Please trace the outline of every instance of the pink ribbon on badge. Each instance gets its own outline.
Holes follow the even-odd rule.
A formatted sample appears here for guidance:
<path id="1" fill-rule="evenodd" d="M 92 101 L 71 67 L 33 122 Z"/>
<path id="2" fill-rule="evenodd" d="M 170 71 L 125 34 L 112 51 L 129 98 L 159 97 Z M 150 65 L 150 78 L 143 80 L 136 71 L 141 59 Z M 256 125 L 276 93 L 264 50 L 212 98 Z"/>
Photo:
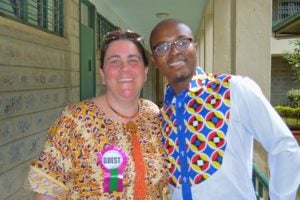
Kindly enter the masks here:
<path id="1" fill-rule="evenodd" d="M 97 162 L 101 167 L 104 171 L 104 181 L 103 185 L 104 189 L 104 192 L 121 191 L 122 191 L 124 187 L 123 184 L 123 172 L 127 163 L 128 163 L 128 158 L 126 154 L 122 149 L 115 145 L 110 145 L 106 147 L 98 154 L 98 158 Z"/>

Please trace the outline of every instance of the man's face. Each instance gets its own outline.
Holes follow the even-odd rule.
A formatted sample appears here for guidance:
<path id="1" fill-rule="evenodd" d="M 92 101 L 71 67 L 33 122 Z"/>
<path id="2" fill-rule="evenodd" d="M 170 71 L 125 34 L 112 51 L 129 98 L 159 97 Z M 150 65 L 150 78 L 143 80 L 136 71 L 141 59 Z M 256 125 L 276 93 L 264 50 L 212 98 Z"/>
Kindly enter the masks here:
<path id="1" fill-rule="evenodd" d="M 160 26 L 156 28 L 152 35 L 151 42 L 152 54 L 152 58 L 156 66 L 163 75 L 167 78 L 169 82 L 178 92 L 186 88 L 187 84 L 191 79 L 196 66 L 197 62 L 195 43 L 189 39 L 193 39 L 193 35 L 189 27 L 183 24 L 174 23 L 170 22 Z M 164 47 L 162 46 L 158 46 L 166 42 L 170 45 L 171 42 L 171 47 L 169 51 L 168 50 L 163 52 L 159 51 L 155 52 L 155 47 Z M 180 45 L 183 44 L 181 49 Z M 182 43 L 187 42 L 189 43 Z"/>

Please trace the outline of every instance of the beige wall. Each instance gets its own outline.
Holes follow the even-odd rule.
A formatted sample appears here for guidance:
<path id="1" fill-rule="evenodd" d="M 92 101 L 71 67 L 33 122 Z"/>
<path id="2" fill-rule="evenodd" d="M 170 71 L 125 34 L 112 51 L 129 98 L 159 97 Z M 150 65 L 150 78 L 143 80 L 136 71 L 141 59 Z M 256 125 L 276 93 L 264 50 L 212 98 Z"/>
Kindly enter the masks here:
<path id="1" fill-rule="evenodd" d="M 214 30 L 213 35 L 214 33 L 214 43 L 213 59 L 214 73 L 232 73 L 236 72 L 233 70 L 234 66 L 233 60 L 235 55 L 233 46 L 231 41 L 234 36 L 234 32 L 231 27 L 232 19 L 236 17 L 234 17 L 235 13 L 231 11 L 233 5 L 227 1 L 219 0 L 215 0 L 213 5 L 214 11 L 214 22 L 213 26 Z"/>
<path id="2" fill-rule="evenodd" d="M 294 50 L 294 46 L 289 43 L 293 41 L 297 39 L 275 39 L 273 36 L 271 39 L 271 54 L 274 55 L 280 55 L 287 51 L 292 52 Z"/>
<path id="3" fill-rule="evenodd" d="M 197 36 L 198 49 L 200 57 L 199 63 L 204 65 L 203 67 L 206 71 L 214 73 L 229 73 L 248 76 L 256 81 L 261 88 L 266 97 L 270 99 L 271 67 L 271 51 L 270 53 L 271 44 L 272 0 L 254 0 L 250 1 L 238 0 L 214 0 L 209 2 Z M 264 172 L 268 175 L 266 154 L 263 148 L 259 145 L 255 143 L 255 150 L 254 157 L 255 161 Z"/>
<path id="4" fill-rule="evenodd" d="M 271 56 L 270 52 L 271 42 L 271 24 L 272 0 L 267 0 L 263 1 L 259 0 L 248 1 L 240 0 L 230 0 L 226 1 L 220 0 L 214 0 L 209 2 L 205 15 L 201 23 L 201 27 L 197 36 L 200 52 L 201 57 L 199 63 L 204 63 L 204 67 L 208 72 L 219 73 L 232 73 L 251 77 L 259 84 L 268 99 L 270 96 L 271 64 Z M 201 49 L 203 49 L 204 53 L 201 53 Z"/>
<path id="5" fill-rule="evenodd" d="M 44 143 L 48 127 L 67 103 L 79 100 L 79 7 L 78 0 L 64 1 L 65 13 L 64 12 L 65 26 L 65 33 L 64 37 L 57 36 L 0 16 L 0 129 L 0 199 L 32 199 L 32 196 L 21 188 L 27 173 L 30 161 L 35 158 L 40 151 Z"/>
<path id="6" fill-rule="evenodd" d="M 289 101 L 288 97 L 287 96 L 287 92 L 292 89 L 296 89 L 300 88 L 300 82 L 295 80 L 294 81 L 294 76 L 290 66 L 287 61 L 281 56 L 277 56 L 273 55 L 272 58 L 272 71 L 271 92 L 272 90 L 271 97 L 271 101 L 272 105 L 288 105 Z"/>
<path id="7" fill-rule="evenodd" d="M 236 36 L 235 40 L 236 56 L 236 74 L 246 75 L 254 79 L 259 85 L 267 98 L 271 97 L 270 96 L 271 66 L 271 56 L 270 49 L 271 45 L 270 42 L 271 38 L 272 12 L 272 0 L 263 0 L 265 1 L 258 0 L 250 1 L 236 0 Z"/>

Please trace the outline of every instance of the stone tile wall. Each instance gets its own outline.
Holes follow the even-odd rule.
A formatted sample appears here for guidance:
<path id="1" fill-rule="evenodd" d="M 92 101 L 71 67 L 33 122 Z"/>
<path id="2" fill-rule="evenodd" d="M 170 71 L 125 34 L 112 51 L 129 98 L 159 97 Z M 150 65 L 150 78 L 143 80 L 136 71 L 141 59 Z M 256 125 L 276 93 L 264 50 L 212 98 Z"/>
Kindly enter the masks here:
<path id="1" fill-rule="evenodd" d="M 79 9 L 79 0 L 64 1 L 65 34 L 64 37 L 57 36 L 7 18 L 0 16 L 0 200 L 34 199 L 32 193 L 22 189 L 22 185 L 27 175 L 30 163 L 40 152 L 44 144 L 49 126 L 67 104 L 71 102 L 79 101 Z"/>
<path id="2" fill-rule="evenodd" d="M 289 102 L 288 98 L 287 97 L 287 92 L 291 89 L 300 89 L 300 81 L 296 82 L 293 78 L 293 73 L 290 66 L 287 61 L 280 56 L 273 56 L 272 59 L 272 69 L 271 76 L 272 74 L 271 85 L 271 101 L 272 105 L 283 105 Z"/>

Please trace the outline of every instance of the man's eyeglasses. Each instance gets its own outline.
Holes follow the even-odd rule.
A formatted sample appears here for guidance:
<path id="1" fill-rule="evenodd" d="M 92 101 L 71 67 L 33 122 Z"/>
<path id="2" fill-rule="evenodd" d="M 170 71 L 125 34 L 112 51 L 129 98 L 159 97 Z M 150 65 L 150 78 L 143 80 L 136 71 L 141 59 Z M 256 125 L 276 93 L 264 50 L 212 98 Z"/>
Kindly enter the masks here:
<path id="1" fill-rule="evenodd" d="M 143 44 L 143 38 L 138 34 L 132 31 L 128 30 L 116 30 L 114 31 L 108 32 L 103 38 L 103 43 L 109 43 L 115 40 L 122 39 L 127 39 L 136 41 L 142 44 Z"/>
<path id="2" fill-rule="evenodd" d="M 171 51 L 173 44 L 178 51 L 182 51 L 188 48 L 192 42 L 193 41 L 192 38 L 179 38 L 179 39 L 173 42 L 164 42 L 157 45 L 152 48 L 152 51 L 158 56 L 163 56 L 167 54 Z"/>

